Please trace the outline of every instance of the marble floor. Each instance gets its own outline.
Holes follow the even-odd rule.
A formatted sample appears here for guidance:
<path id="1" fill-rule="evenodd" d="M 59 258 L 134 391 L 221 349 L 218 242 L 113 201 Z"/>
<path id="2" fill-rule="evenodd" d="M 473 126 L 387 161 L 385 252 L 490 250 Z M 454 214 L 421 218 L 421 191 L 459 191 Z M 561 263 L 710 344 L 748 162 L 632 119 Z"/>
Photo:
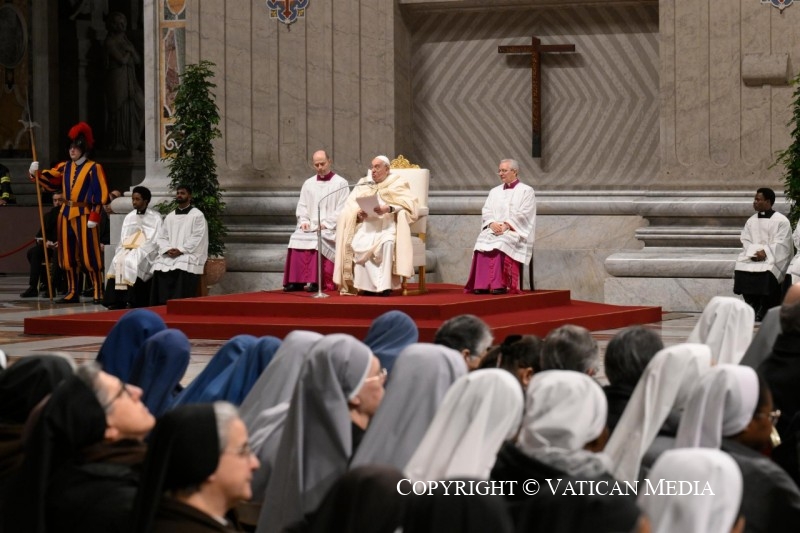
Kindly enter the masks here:
<path id="1" fill-rule="evenodd" d="M 27 288 L 27 278 L 23 276 L 0 275 L 0 350 L 4 351 L 10 360 L 43 350 L 57 350 L 69 353 L 79 362 L 94 359 L 105 337 L 29 335 L 23 334 L 23 320 L 27 317 L 76 313 L 99 312 L 105 311 L 105 307 L 93 305 L 90 298 L 83 298 L 87 302 L 77 305 L 59 305 L 52 303 L 46 298 L 33 298 L 23 299 L 18 296 Z M 666 346 L 684 342 L 696 323 L 699 314 L 683 313 L 664 314 L 663 321 L 645 326 L 659 332 Z M 195 339 L 191 341 L 192 348 L 190 363 L 183 380 L 184 385 L 191 381 L 205 366 L 224 341 Z M 618 330 L 605 330 L 593 333 L 603 354 L 607 343 Z M 602 371 L 598 380 L 605 381 Z"/>

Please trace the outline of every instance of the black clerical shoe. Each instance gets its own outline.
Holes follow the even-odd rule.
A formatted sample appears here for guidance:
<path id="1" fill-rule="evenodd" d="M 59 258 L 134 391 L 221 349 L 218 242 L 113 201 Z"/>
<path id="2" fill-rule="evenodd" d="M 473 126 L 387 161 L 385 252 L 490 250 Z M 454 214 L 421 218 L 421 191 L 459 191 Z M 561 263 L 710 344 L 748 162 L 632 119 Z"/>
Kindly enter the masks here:
<path id="1" fill-rule="evenodd" d="M 474 289 L 473 292 L 473 294 L 488 294 L 489 292 L 488 290 L 484 289 Z"/>
<path id="2" fill-rule="evenodd" d="M 26 291 L 20 294 L 21 299 L 22 298 L 29 298 L 38 297 L 38 291 L 34 288 L 29 287 Z"/>
<path id="3" fill-rule="evenodd" d="M 291 283 L 284 285 L 283 290 L 285 292 L 290 292 L 299 291 L 303 290 L 304 286 L 304 284 L 300 283 Z"/>
<path id="4" fill-rule="evenodd" d="M 387 289 L 376 294 L 383 297 L 386 297 L 391 296 L 392 292 L 392 290 L 391 289 Z"/>
<path id="5" fill-rule="evenodd" d="M 101 305 L 103 304 L 103 300 L 101 299 L 93 299 L 93 305 Z"/>
<path id="6" fill-rule="evenodd" d="M 76 304 L 80 303 L 80 298 L 77 296 L 73 296 L 72 298 L 64 297 L 58 300 L 56 300 L 56 303 L 61 304 Z"/>
<path id="7" fill-rule="evenodd" d="M 305 289 L 307 291 L 305 292 L 316 293 L 318 290 L 318 284 L 314 283 L 310 284 L 308 284 Z"/>
<path id="8" fill-rule="evenodd" d="M 496 288 L 498 289 L 493 289 L 489 292 L 494 295 L 506 294 L 507 292 L 507 288 Z"/>

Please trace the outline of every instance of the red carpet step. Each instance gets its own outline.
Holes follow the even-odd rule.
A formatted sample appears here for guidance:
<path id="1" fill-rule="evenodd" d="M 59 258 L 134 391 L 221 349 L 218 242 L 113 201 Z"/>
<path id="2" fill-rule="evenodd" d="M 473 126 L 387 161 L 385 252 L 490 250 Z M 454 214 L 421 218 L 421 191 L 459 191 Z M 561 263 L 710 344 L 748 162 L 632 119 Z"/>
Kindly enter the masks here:
<path id="1" fill-rule="evenodd" d="M 295 329 L 307 329 L 325 334 L 345 332 L 359 338 L 364 338 L 373 319 L 389 310 L 400 310 L 411 316 L 418 325 L 421 342 L 430 342 L 443 321 L 460 314 L 475 314 L 491 325 L 496 340 L 513 333 L 544 336 L 551 330 L 568 323 L 580 325 L 594 331 L 661 321 L 661 307 L 619 306 L 572 300 L 568 290 L 543 290 L 514 295 L 480 295 L 464 294 L 461 286 L 445 284 L 428 284 L 429 293 L 423 295 L 378 297 L 344 296 L 331 292 L 328 298 L 313 298 L 315 293 L 271 291 L 224 295 L 171 301 L 165 306 L 150 308 L 162 316 L 169 327 L 182 330 L 189 338 L 223 340 L 239 334 L 284 336 Z M 24 322 L 24 333 L 29 334 L 84 336 L 105 336 L 126 310 L 93 313 L 27 318 Z"/>

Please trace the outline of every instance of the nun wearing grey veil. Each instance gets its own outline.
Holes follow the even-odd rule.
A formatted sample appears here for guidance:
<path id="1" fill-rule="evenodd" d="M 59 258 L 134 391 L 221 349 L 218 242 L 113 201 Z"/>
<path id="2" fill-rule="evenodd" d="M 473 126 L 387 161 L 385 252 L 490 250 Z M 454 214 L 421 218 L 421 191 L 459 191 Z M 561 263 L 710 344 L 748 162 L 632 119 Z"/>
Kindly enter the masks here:
<path id="1" fill-rule="evenodd" d="M 374 356 L 366 345 L 349 335 L 333 334 L 325 337 L 314 345 L 304 363 L 292 396 L 279 446 L 264 498 L 257 530 L 266 533 L 280 532 L 290 525 L 302 520 L 316 509 L 327 492 L 341 475 L 345 473 L 352 454 L 352 424 L 349 402 L 357 396 L 367 377 Z"/>
<path id="2" fill-rule="evenodd" d="M 443 398 L 454 381 L 467 373 L 466 361 L 459 352 L 441 345 L 414 343 L 405 348 L 396 359 L 391 380 L 386 389 L 386 393 L 375 416 L 371 421 L 364 437 L 351 463 L 351 467 L 374 464 L 389 465 L 402 470 L 422 440 Z"/>
<path id="3" fill-rule="evenodd" d="M 265 369 L 239 408 L 240 415 L 248 430 L 250 446 L 260 461 L 260 468 L 254 473 L 252 483 L 253 501 L 260 505 L 273 467 L 293 391 L 303 364 L 313 345 L 324 336 L 314 332 L 298 330 L 288 333 L 269 366 Z M 249 513 L 240 508 L 240 512 Z"/>

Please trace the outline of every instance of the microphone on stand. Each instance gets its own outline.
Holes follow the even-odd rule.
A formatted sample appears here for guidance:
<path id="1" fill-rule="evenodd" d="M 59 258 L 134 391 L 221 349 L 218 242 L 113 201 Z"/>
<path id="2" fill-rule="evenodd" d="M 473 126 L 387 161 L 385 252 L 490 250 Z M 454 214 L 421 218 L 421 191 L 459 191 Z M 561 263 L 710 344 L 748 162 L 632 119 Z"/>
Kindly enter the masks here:
<path id="1" fill-rule="evenodd" d="M 372 179 L 371 170 L 368 170 L 368 175 L 369 181 L 354 184 L 350 184 L 336 189 L 325 195 L 319 201 L 317 207 L 317 233 L 318 245 L 317 250 L 318 254 L 317 263 L 317 284 L 318 288 L 317 293 L 312 296 L 312 298 L 325 298 L 330 297 L 322 291 L 323 282 L 322 269 L 322 263 L 321 212 L 321 203 L 328 197 L 344 190 L 361 186 L 373 186 L 377 184 Z"/>

